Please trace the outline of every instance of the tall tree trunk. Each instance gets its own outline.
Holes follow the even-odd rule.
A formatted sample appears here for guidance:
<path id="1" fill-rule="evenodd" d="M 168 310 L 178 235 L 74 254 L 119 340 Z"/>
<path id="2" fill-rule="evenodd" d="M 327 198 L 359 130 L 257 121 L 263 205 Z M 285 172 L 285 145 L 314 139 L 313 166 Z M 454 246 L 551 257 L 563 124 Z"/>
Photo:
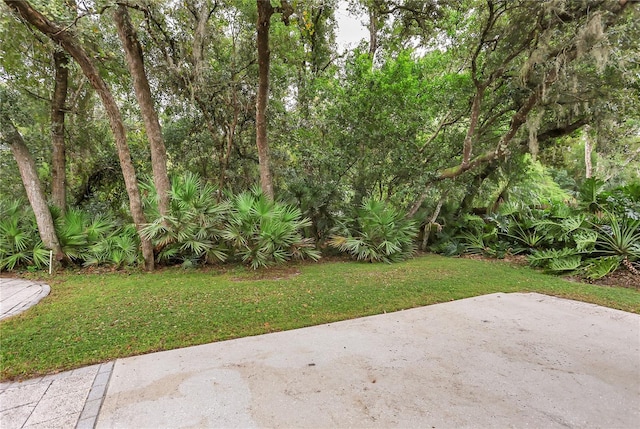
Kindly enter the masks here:
<path id="1" fill-rule="evenodd" d="M 158 207 L 161 216 L 168 215 L 170 184 L 167 171 L 167 154 L 157 113 L 154 107 L 150 88 L 144 67 L 142 50 L 135 31 L 131 23 L 126 5 L 119 4 L 116 8 L 114 14 L 114 19 L 125 53 L 127 66 L 132 77 L 135 95 L 141 110 L 141 114 L 150 146 L 153 179 L 158 195 Z"/>
<path id="2" fill-rule="evenodd" d="M 64 214 L 66 210 L 66 169 L 65 146 L 65 104 L 67 95 L 68 83 L 68 57 L 64 51 L 56 50 L 53 55 L 54 61 L 55 83 L 51 106 L 51 129 L 52 151 L 52 203 Z"/>
<path id="3" fill-rule="evenodd" d="M 589 135 L 590 129 L 591 128 L 588 124 L 583 128 L 584 148 L 585 174 L 585 178 L 590 179 L 592 176 L 592 154 L 593 148 L 592 141 Z"/>
<path id="4" fill-rule="evenodd" d="M 233 106 L 233 114 L 231 122 L 226 122 L 226 146 L 223 153 L 221 149 L 221 151 L 219 163 L 220 167 L 219 189 L 220 191 L 219 195 L 222 196 L 222 193 L 226 184 L 227 171 L 229 164 L 231 153 L 233 147 L 236 130 L 239 120 L 240 108 L 237 97 L 237 89 L 234 84 L 232 88 L 233 93 L 231 102 Z"/>
<path id="5" fill-rule="evenodd" d="M 270 200 L 274 200 L 274 194 L 270 164 L 270 156 L 267 135 L 267 128 L 266 111 L 268 98 L 269 80 L 270 55 L 269 44 L 269 36 L 270 20 L 274 10 L 269 0 L 257 0 L 258 13 L 257 24 L 257 45 L 259 69 L 259 80 L 256 105 L 256 143 L 258 151 L 261 189 L 265 196 Z"/>
<path id="6" fill-rule="evenodd" d="M 0 141 L 6 142 L 10 147 L 16 161 L 27 196 L 34 213 L 36 220 L 40 237 L 43 243 L 46 247 L 54 252 L 55 256 L 56 266 L 63 257 L 63 253 L 56 234 L 54 226 L 54 222 L 45 197 L 37 172 L 35 162 L 26 145 L 23 138 L 9 118 L 6 112 L 0 112 Z"/>
<path id="7" fill-rule="evenodd" d="M 50 21 L 25 0 L 4 0 L 6 4 L 18 14 L 25 21 L 32 25 L 60 46 L 76 60 L 86 77 L 100 97 L 110 122 L 129 200 L 130 209 L 133 220 L 140 236 L 142 252 L 146 270 L 154 270 L 154 259 L 152 243 L 139 232 L 146 221 L 142 208 L 142 203 L 135 172 L 126 138 L 125 129 L 119 109 L 108 87 L 100 75 L 98 70 L 76 38 L 64 28 Z"/>
<path id="8" fill-rule="evenodd" d="M 369 45 L 369 54 L 372 60 L 375 58 L 375 54 L 377 50 L 378 46 L 377 30 L 377 21 L 376 23 L 377 18 L 376 13 L 374 9 L 374 4 L 369 7 L 369 22 L 368 29 L 370 38 Z"/>

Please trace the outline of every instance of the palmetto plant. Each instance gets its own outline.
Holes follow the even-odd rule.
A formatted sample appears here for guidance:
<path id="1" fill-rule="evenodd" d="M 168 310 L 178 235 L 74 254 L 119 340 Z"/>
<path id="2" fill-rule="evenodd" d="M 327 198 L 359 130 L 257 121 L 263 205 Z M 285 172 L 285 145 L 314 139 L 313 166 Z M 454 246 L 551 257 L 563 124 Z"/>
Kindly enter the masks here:
<path id="1" fill-rule="evenodd" d="M 126 266 L 131 266 L 136 264 L 140 261 L 139 242 L 139 238 L 134 224 L 128 224 L 121 227 L 111 229 L 110 233 L 91 243 L 88 249 L 88 255 L 85 259 L 84 266 L 98 265 L 110 265 L 119 268 Z"/>
<path id="2" fill-rule="evenodd" d="M 340 231 L 332 236 L 329 242 L 331 246 L 349 254 L 356 259 L 371 262 L 393 262 L 406 259 L 414 254 L 416 249 L 415 242 L 418 231 L 414 221 L 406 218 L 403 214 L 382 202 L 374 199 L 367 199 L 358 211 L 356 219 L 349 219 L 343 225 Z"/>
<path id="3" fill-rule="evenodd" d="M 34 266 L 39 268 L 48 265 L 49 251 L 45 249 L 37 233 L 37 227 L 34 216 L 29 207 L 21 200 L 17 200 L 7 203 L 0 203 L 0 271 L 13 269 L 23 266 Z"/>
<path id="4" fill-rule="evenodd" d="M 87 215 L 78 209 L 71 209 L 61 216 L 54 213 L 55 219 L 54 223 L 57 236 L 63 253 L 68 260 L 76 261 L 82 258 L 87 254 L 88 244 L 87 235 L 85 231 L 85 227 L 87 223 Z"/>
<path id="5" fill-rule="evenodd" d="M 268 200 L 257 188 L 233 197 L 227 225 L 221 236 L 229 243 L 237 257 L 254 268 L 262 267 L 284 262 L 291 259 L 298 259 L 309 258 L 315 260 L 320 259 L 320 253 L 316 250 L 312 239 L 303 238 L 301 231 L 311 223 L 309 219 L 302 217 L 299 209 L 288 205 Z"/>
<path id="6" fill-rule="evenodd" d="M 172 262 L 178 261 L 188 265 L 214 260 L 224 261 L 227 257 L 227 250 L 221 240 L 221 236 L 225 220 L 229 210 L 229 204 L 225 202 L 218 203 L 216 188 L 203 182 L 196 174 L 186 173 L 181 176 L 172 178 L 170 194 L 170 204 L 169 213 L 165 216 L 159 215 L 153 201 L 148 202 L 148 212 L 153 221 L 142 229 L 143 235 L 153 241 L 159 261 Z M 145 188 L 153 198 L 155 191 L 149 184 Z"/>
<path id="7" fill-rule="evenodd" d="M 84 211 L 73 208 L 69 208 L 64 215 L 60 215 L 54 211 L 55 222 L 54 223 L 56 231 L 61 247 L 66 259 L 73 262 L 82 263 L 86 265 L 97 263 L 97 259 L 101 262 L 105 262 L 111 258 L 96 258 L 95 249 L 99 249 L 105 240 L 109 239 L 119 232 L 116 222 L 104 214 L 95 216 L 92 218 Z"/>

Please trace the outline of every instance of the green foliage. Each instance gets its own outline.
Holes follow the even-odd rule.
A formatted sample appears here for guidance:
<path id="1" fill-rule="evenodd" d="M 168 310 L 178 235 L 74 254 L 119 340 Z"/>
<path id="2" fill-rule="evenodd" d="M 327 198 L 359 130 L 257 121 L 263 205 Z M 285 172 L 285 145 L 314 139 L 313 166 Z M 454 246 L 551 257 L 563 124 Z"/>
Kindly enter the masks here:
<path id="1" fill-rule="evenodd" d="M 640 220 L 640 182 L 635 182 L 599 193 L 597 197 L 598 203 L 608 211 L 621 217 L 625 217 L 636 220 Z"/>
<path id="2" fill-rule="evenodd" d="M 117 226 L 117 222 L 105 215 L 100 215 L 90 218 L 88 214 L 78 209 L 70 209 L 62 216 L 53 208 L 54 224 L 66 263 L 89 265 L 105 264 L 120 267 L 135 265 L 139 258 L 139 242 L 134 225 Z M 42 268 L 48 266 L 49 252 L 43 245 L 38 236 L 35 218 L 29 207 L 21 201 L 16 201 L 9 204 L 0 204 L 0 270 L 12 270 L 31 267 Z"/>
<path id="3" fill-rule="evenodd" d="M 559 261 L 568 260 L 573 261 L 578 254 L 578 252 L 574 249 L 565 247 L 560 249 L 553 249 L 535 250 L 528 256 L 528 260 L 531 265 L 535 267 L 548 267 L 554 261 Z M 555 262 L 556 266 L 560 266 L 563 264 Z M 568 262 L 567 265 L 571 265 Z"/>
<path id="4" fill-rule="evenodd" d="M 333 235 L 329 241 L 329 245 L 349 254 L 358 260 L 373 262 L 395 262 L 409 258 L 414 254 L 416 249 L 415 242 L 417 230 L 414 220 L 406 219 L 403 214 L 383 202 L 371 198 L 366 200 L 358 211 L 356 219 L 347 219 L 338 233 Z"/>
<path id="5" fill-rule="evenodd" d="M 140 262 L 139 239 L 135 226 L 131 223 L 124 226 L 113 230 L 90 245 L 88 251 L 88 255 L 85 259 L 84 266 L 98 265 L 108 265 L 117 268 L 121 268 L 133 266 Z"/>
<path id="6" fill-rule="evenodd" d="M 247 191 L 233 197 L 227 223 L 221 234 L 222 238 L 228 242 L 233 250 L 235 256 L 239 257 L 242 262 L 248 264 L 254 269 L 284 262 L 294 259 L 301 259 L 308 258 L 315 260 L 320 259 L 320 253 L 316 250 L 312 239 L 302 237 L 301 231 L 311 224 L 308 218 L 303 218 L 298 208 L 277 202 L 269 201 L 259 189 L 255 188 L 251 191 Z"/>
<path id="7" fill-rule="evenodd" d="M 87 234 L 85 228 L 88 223 L 87 214 L 77 209 L 70 209 L 62 216 L 55 216 L 54 224 L 58 239 L 65 257 L 72 261 L 81 260 L 87 253 L 89 244 Z M 99 239 L 94 230 L 94 238 Z"/>
<path id="8" fill-rule="evenodd" d="M 47 267 L 49 260 L 49 251 L 44 246 L 37 233 L 37 227 L 33 213 L 28 205 L 21 200 L 17 200 L 10 202 L 0 202 L 0 271 L 32 266 L 38 268 Z"/>
<path id="9" fill-rule="evenodd" d="M 87 212 L 72 208 L 67 211 L 63 216 L 55 215 L 55 221 L 56 233 L 67 261 L 87 266 L 96 265 L 109 265 L 118 268 L 135 265 L 139 259 L 139 241 L 135 228 L 131 223 L 120 227 L 117 221 L 105 214 L 101 214 L 91 217 Z"/>
<path id="10" fill-rule="evenodd" d="M 602 201 L 600 189 L 603 183 L 590 179 L 583 188 L 582 196 L 584 204 L 580 206 L 584 212 L 560 209 L 555 205 L 542 209 L 529 208 L 520 202 L 511 201 L 501 205 L 498 213 L 488 215 L 483 219 L 484 227 L 478 220 L 477 216 L 465 216 L 457 236 L 463 242 L 465 253 L 478 254 L 494 257 L 500 257 L 502 248 L 513 254 L 525 251 L 529 253 L 528 260 L 532 266 L 542 268 L 553 273 L 579 273 L 590 279 L 600 278 L 614 271 L 625 261 L 629 263 L 640 259 L 640 220 L 622 216 L 604 211 L 607 206 L 607 200 Z M 587 210 L 597 210 L 598 216 L 590 214 Z M 491 233 L 492 228 L 498 231 L 497 237 Z M 440 245 L 440 249 L 447 250 L 446 246 Z M 509 242 L 506 247 L 503 240 Z"/>
<path id="11" fill-rule="evenodd" d="M 572 255 L 561 258 L 554 258 L 549 261 L 548 268 L 551 272 L 558 273 L 572 272 L 579 268 L 581 264 L 581 255 Z"/>
<path id="12" fill-rule="evenodd" d="M 595 244 L 595 250 L 600 253 L 607 255 L 615 255 L 627 260 L 634 261 L 640 258 L 640 220 L 635 220 L 627 218 L 620 220 L 614 215 L 609 214 L 608 219 L 608 224 L 602 225 L 595 225 L 598 232 L 598 237 Z"/>
<path id="13" fill-rule="evenodd" d="M 170 205 L 169 212 L 166 216 L 162 216 L 158 213 L 155 189 L 152 184 L 145 184 L 144 189 L 148 192 L 149 198 L 147 211 L 151 222 L 143 228 L 142 233 L 145 237 L 153 241 L 159 261 L 169 263 L 179 262 L 189 266 L 214 260 L 222 261 L 226 260 L 228 252 L 221 239 L 224 223 L 229 211 L 229 204 L 225 202 L 218 202 L 218 191 L 211 185 L 202 181 L 196 174 L 186 173 L 181 176 L 172 178 L 170 193 Z"/>
<path id="14" fill-rule="evenodd" d="M 601 209 L 601 205 L 599 203 L 599 196 L 604 188 L 605 182 L 599 179 L 593 177 L 587 179 L 580 185 L 578 193 L 580 206 L 586 210 L 593 213 Z"/>
<path id="15" fill-rule="evenodd" d="M 616 270 L 620 266 L 622 259 L 617 256 L 610 256 L 606 257 L 596 258 L 586 260 L 583 265 L 583 271 L 586 278 L 594 280 L 602 278 Z"/>
<path id="16" fill-rule="evenodd" d="M 595 245 L 599 234 L 595 231 L 590 229 L 585 229 L 580 231 L 573 235 L 573 239 L 576 245 L 576 250 L 583 252 L 591 252 Z"/>

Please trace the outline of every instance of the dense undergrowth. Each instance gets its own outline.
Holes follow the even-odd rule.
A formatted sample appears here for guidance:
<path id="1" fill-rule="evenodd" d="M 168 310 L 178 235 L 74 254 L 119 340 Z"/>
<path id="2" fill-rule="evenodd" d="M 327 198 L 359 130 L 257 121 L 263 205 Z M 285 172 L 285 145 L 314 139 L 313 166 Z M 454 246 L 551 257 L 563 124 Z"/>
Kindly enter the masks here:
<path id="1" fill-rule="evenodd" d="M 146 212 L 150 223 L 143 228 L 143 235 L 152 240 L 159 265 L 191 267 L 223 262 L 242 263 L 255 269 L 298 259 L 318 260 L 323 254 L 345 253 L 357 260 L 372 262 L 395 262 L 412 257 L 420 243 L 427 244 L 423 249 L 448 256 L 474 254 L 497 258 L 525 254 L 530 265 L 551 273 L 578 276 L 585 279 L 600 279 L 620 269 L 640 276 L 640 184 L 634 183 L 607 190 L 603 188 L 604 183 L 596 179 L 587 179 L 577 194 L 569 199 L 532 203 L 516 198 L 505 201 L 481 215 L 453 210 L 443 211 L 433 220 L 410 219 L 389 204 L 372 198 L 366 199 L 355 210 L 332 214 L 327 228 L 319 234 L 318 227 L 296 205 L 269 201 L 256 189 L 236 195 L 223 196 L 213 187 L 191 173 L 172 180 L 170 211 L 164 216 L 159 215 L 153 187 L 145 184 Z M 118 269 L 140 264 L 139 242 L 134 226 L 125 219 L 102 213 L 95 216 L 75 208 L 62 215 L 53 211 L 56 229 L 64 255 L 65 266 L 109 266 Z M 37 236 L 37 226 L 27 204 L 16 202 L 0 204 L 0 270 L 41 270 L 49 264 L 49 253 Z"/>
<path id="2" fill-rule="evenodd" d="M 517 201 L 504 202 L 496 211 L 483 215 L 466 214 L 457 222 L 435 234 L 435 243 L 431 246 L 431 250 L 445 255 L 478 254 L 489 257 L 500 258 L 510 255 L 525 255 L 530 265 L 555 274 L 572 274 L 591 280 L 603 278 L 619 269 L 629 270 L 633 275 L 640 275 L 640 184 L 628 185 L 606 192 L 600 191 L 603 183 L 595 179 L 589 179 L 583 185 L 578 199 L 573 203 L 568 201 L 536 206 L 529 206 Z"/>

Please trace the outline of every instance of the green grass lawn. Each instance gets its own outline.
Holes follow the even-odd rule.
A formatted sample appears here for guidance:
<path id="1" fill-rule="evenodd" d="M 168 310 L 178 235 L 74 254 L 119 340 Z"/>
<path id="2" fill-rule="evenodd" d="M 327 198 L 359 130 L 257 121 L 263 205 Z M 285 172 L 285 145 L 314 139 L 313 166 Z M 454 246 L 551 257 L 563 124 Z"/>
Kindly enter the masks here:
<path id="1" fill-rule="evenodd" d="M 168 269 L 152 273 L 65 274 L 45 279 L 51 286 L 51 294 L 29 311 L 0 323 L 0 351 L 1 379 L 25 378 L 134 355 L 312 325 L 426 305 L 496 292 L 536 292 L 594 303 L 640 314 L 640 292 L 635 290 L 574 283 L 502 262 L 492 262 L 427 255 L 394 265 L 345 262 L 310 263 L 254 272 L 243 268 L 227 269 L 223 271 Z"/>

